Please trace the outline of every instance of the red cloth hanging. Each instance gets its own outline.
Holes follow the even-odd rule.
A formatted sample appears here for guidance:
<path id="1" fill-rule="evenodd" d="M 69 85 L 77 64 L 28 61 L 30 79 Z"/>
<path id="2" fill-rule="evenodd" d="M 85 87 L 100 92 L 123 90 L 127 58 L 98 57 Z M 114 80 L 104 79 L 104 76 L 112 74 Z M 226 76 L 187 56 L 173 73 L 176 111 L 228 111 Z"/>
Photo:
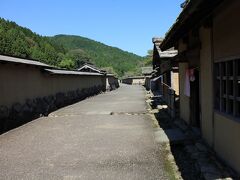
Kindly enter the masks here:
<path id="1" fill-rule="evenodd" d="M 191 82 L 194 82 L 196 78 L 195 77 L 195 70 L 194 69 L 190 69 L 189 72 L 189 78 Z"/>

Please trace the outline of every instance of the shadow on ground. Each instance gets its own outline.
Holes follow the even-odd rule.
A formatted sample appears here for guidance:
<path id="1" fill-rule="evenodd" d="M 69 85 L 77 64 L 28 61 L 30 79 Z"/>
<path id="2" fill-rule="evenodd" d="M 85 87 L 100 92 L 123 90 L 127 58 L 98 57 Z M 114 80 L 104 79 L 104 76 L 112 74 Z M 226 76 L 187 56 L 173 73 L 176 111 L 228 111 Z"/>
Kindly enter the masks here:
<path id="1" fill-rule="evenodd" d="M 185 125 L 181 128 L 178 127 L 179 119 L 180 118 L 173 119 L 168 115 L 167 106 L 162 99 L 158 96 L 157 98 L 153 98 L 150 104 L 152 109 L 158 110 L 154 111 L 154 115 L 157 120 L 160 127 L 165 133 L 169 140 L 170 149 L 174 158 L 176 164 L 181 175 L 183 179 L 188 180 L 198 180 L 207 179 L 211 180 L 216 179 L 238 179 L 232 177 L 237 177 L 235 172 L 234 172 L 218 159 L 213 151 L 205 149 L 200 146 L 200 152 L 196 146 L 198 144 L 204 143 L 202 142 L 200 134 L 195 134 L 189 126 Z M 183 131 L 184 127 L 186 129 Z M 177 123 L 176 119 L 178 119 Z"/>
<path id="2" fill-rule="evenodd" d="M 184 150 L 184 144 L 172 142 L 170 142 L 170 147 L 172 154 L 174 157 L 176 164 L 178 167 L 180 172 L 183 179 L 190 180 L 196 180 L 200 179 L 201 180 L 200 175 L 197 169 L 194 165 L 194 162 Z M 165 132 L 169 139 L 171 139 L 168 134 L 167 131 L 171 129 L 175 129 L 176 127 L 167 112 L 167 109 L 163 109 L 160 109 L 158 113 L 154 113 L 155 118 L 158 120 L 159 125 Z M 154 109 L 158 107 L 156 106 L 162 105 L 160 106 L 165 106 L 164 102 L 155 100 L 151 107 Z"/>

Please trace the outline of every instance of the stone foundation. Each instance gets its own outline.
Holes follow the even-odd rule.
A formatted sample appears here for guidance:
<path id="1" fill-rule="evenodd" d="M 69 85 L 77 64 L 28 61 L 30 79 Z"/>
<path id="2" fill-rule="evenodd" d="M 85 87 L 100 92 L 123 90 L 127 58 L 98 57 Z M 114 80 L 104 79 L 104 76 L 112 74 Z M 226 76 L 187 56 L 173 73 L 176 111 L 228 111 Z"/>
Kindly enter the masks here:
<path id="1" fill-rule="evenodd" d="M 47 116 L 49 113 L 54 111 L 60 108 L 77 102 L 83 100 L 88 97 L 96 95 L 104 91 L 106 87 L 102 86 L 94 86 L 94 87 L 82 89 L 78 89 L 75 91 L 70 91 L 66 93 L 64 93 L 60 92 L 54 95 L 50 95 L 45 97 L 40 97 L 33 99 L 26 99 L 25 103 L 16 103 L 14 104 L 10 107 L 4 106 L 0 106 L 0 133 L 3 133 L 11 129 L 15 128 L 41 116 Z"/>

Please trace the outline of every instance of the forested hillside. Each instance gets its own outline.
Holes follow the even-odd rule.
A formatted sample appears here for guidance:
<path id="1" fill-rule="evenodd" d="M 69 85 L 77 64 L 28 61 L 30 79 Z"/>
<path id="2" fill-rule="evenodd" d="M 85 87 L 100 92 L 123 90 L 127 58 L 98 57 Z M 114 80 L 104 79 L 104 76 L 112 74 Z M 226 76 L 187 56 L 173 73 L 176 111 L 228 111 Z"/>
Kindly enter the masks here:
<path id="1" fill-rule="evenodd" d="M 45 63 L 64 68 L 71 69 L 76 69 L 85 62 L 89 61 L 93 63 L 97 66 L 108 70 L 121 76 L 128 75 L 136 75 L 140 73 L 140 67 L 143 63 L 143 58 L 134 54 L 130 53 L 114 47 L 108 46 L 104 44 L 85 38 L 79 36 L 63 35 L 59 35 L 52 37 L 44 37 L 35 33 L 28 29 L 17 25 L 16 23 L 4 20 L 5 19 L 0 18 L 0 54 L 10 55 L 24 58 L 28 58 L 37 60 Z"/>
<path id="2" fill-rule="evenodd" d="M 126 72 L 131 72 L 131 71 L 136 73 L 140 68 L 139 69 L 140 66 L 143 62 L 143 58 L 131 53 L 120 50 L 120 49 L 108 46 L 99 42 L 94 41 L 89 39 L 78 36 L 62 35 L 57 35 L 57 36 L 50 38 L 54 44 L 58 44 L 63 46 L 69 53 L 70 54 L 81 59 L 85 60 L 89 60 L 95 64 L 99 67 L 106 67 L 109 69 L 113 68 L 113 69 L 117 74 L 122 75 Z"/>
<path id="3" fill-rule="evenodd" d="M 66 56 L 66 52 L 64 48 L 60 46 L 54 45 L 45 37 L 43 37 L 34 33 L 30 30 L 29 29 L 18 26 L 16 23 L 7 21 L 1 18 L 0 19 L 0 53 L 2 54 L 15 56 L 25 58 L 30 58 L 42 61 L 43 62 L 53 65 L 58 66 L 65 57 Z"/>

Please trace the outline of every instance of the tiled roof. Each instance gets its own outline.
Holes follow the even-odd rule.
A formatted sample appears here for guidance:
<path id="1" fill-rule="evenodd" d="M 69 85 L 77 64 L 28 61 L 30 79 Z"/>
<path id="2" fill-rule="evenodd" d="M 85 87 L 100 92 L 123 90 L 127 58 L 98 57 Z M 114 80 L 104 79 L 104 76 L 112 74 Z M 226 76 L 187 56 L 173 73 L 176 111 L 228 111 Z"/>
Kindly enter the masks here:
<path id="1" fill-rule="evenodd" d="M 44 63 L 42 63 L 38 61 L 31 60 L 20 58 L 13 57 L 9 56 L 0 55 L 0 62 L 11 63 L 25 64 L 30 65 L 37 66 L 48 67 L 52 67 Z"/>
<path id="2" fill-rule="evenodd" d="M 103 76 L 102 74 L 98 73 L 83 72 L 75 71 L 66 70 L 54 69 L 44 69 L 45 71 L 51 74 L 62 75 L 81 75 L 96 76 Z"/>
<path id="3" fill-rule="evenodd" d="M 160 58 L 170 58 L 175 57 L 178 53 L 178 51 L 177 50 L 169 49 L 171 50 L 161 51 L 160 46 L 163 40 L 163 38 L 156 38 L 156 37 L 152 39 L 152 41 L 155 47 Z"/>
<path id="4" fill-rule="evenodd" d="M 84 65 L 78 69 L 78 71 L 82 71 L 81 70 L 89 68 L 90 69 L 99 73 L 101 72 L 101 70 L 93 66 L 93 65 L 86 64 Z"/>
<path id="5" fill-rule="evenodd" d="M 176 50 L 168 50 L 166 51 L 161 51 L 159 52 L 160 58 L 170 58 L 175 57 L 178 53 L 178 51 Z"/>
<path id="6" fill-rule="evenodd" d="M 212 1 L 204 0 L 187 0 L 181 5 L 183 9 L 183 10 L 178 17 L 175 22 L 166 34 L 166 35 L 163 41 L 160 46 L 162 50 L 166 50 L 174 46 L 174 43 L 180 39 L 185 34 L 190 31 L 193 27 L 194 26 L 195 27 L 199 26 L 203 19 L 210 16 L 209 15 L 225 0 L 210 0 Z"/>

